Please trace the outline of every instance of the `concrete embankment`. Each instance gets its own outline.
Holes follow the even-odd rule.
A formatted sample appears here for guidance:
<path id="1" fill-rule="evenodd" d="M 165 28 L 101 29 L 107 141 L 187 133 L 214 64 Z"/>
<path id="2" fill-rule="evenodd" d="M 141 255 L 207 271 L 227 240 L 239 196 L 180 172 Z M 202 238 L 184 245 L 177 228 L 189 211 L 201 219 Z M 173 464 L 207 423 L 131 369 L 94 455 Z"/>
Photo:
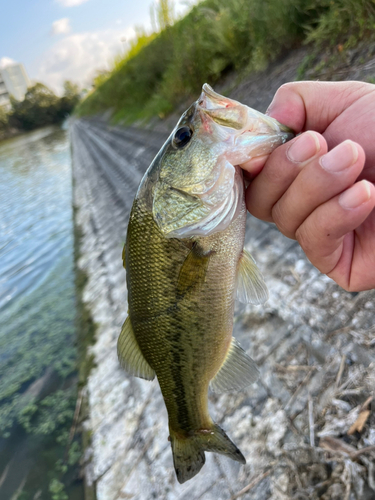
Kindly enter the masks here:
<path id="1" fill-rule="evenodd" d="M 247 460 L 245 467 L 210 452 L 206 454 L 206 464 L 198 476 L 181 486 L 175 479 L 168 435 L 167 416 L 157 383 L 129 377 L 120 369 L 116 354 L 116 342 L 127 311 L 127 294 L 121 256 L 131 204 L 140 179 L 166 137 L 164 133 L 112 127 L 103 122 L 92 120 L 79 120 L 72 125 L 71 132 L 75 187 L 76 221 L 82 231 L 79 266 L 89 276 L 83 297 L 97 326 L 97 338 L 90 351 L 96 361 L 87 381 L 88 416 L 85 426 L 91 436 L 91 444 L 85 453 L 85 481 L 95 485 L 98 500 L 136 499 L 225 500 L 239 498 L 252 500 L 307 498 L 324 500 L 346 498 L 371 499 L 375 496 L 374 457 L 370 449 L 362 453 L 357 450 L 375 445 L 375 416 L 368 413 L 362 429 L 348 435 L 350 427 L 364 411 L 372 409 L 369 399 L 375 387 L 374 292 L 347 293 L 318 271 L 307 261 L 297 243 L 282 236 L 274 226 L 249 217 L 246 235 L 246 248 L 250 250 L 262 271 L 270 291 L 270 298 L 265 306 L 237 308 L 234 335 L 260 367 L 260 380 L 243 392 L 209 396 L 211 414 L 240 448 Z"/>

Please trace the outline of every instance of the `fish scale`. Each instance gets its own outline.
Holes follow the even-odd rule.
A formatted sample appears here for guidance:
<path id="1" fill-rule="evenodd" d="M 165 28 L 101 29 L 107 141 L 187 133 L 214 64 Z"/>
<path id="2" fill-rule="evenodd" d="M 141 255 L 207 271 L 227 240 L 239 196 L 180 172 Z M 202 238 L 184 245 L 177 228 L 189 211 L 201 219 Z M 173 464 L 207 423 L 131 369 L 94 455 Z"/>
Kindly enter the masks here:
<path id="1" fill-rule="evenodd" d="M 179 300 L 175 298 L 179 270 L 188 255 L 190 242 L 182 240 L 168 240 L 163 237 L 150 213 L 137 202 L 133 207 L 129 224 L 126 252 L 127 282 L 129 294 L 129 316 L 141 350 L 149 364 L 155 371 L 167 406 L 171 428 L 180 434 L 195 429 L 204 429 L 211 422 L 207 412 L 207 391 L 209 382 L 223 362 L 231 336 L 234 304 L 234 289 L 238 259 L 243 247 L 245 212 L 223 233 L 199 239 L 216 252 L 206 274 L 205 283 Z M 148 266 L 144 266 L 144 256 L 147 256 Z M 184 408 L 185 414 L 183 419 L 181 409 Z M 199 358 L 199 365 L 194 361 Z"/>
<path id="2" fill-rule="evenodd" d="M 263 279 L 252 258 L 243 248 L 246 222 L 246 212 L 242 171 L 236 164 L 269 152 L 293 136 L 288 130 L 276 121 L 214 92 L 209 86 L 205 85 L 200 99 L 185 112 L 169 138 L 153 161 L 141 182 L 131 211 L 124 251 L 129 310 L 118 341 L 118 353 L 121 366 L 131 374 L 151 380 L 156 376 L 167 408 L 173 459 L 178 481 L 182 484 L 198 473 L 204 464 L 206 451 L 221 453 L 243 464 L 247 461 L 221 428 L 213 422 L 208 412 L 208 386 L 218 392 L 244 388 L 258 377 L 257 367 L 232 336 L 235 299 L 255 303 L 263 303 L 269 297 Z"/>

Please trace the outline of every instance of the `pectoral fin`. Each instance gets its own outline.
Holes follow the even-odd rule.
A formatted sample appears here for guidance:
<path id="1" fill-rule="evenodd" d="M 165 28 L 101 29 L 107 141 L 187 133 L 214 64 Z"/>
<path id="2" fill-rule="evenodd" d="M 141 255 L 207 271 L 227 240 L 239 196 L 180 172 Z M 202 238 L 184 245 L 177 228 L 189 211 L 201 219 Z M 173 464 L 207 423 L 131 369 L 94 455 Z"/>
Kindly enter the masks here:
<path id="1" fill-rule="evenodd" d="M 198 246 L 194 244 L 181 267 L 178 279 L 177 290 L 177 294 L 181 296 L 184 295 L 192 289 L 200 284 L 204 283 L 211 253 L 204 253 L 200 251 Z"/>
<path id="2" fill-rule="evenodd" d="M 216 393 L 220 393 L 235 390 L 240 390 L 246 387 L 258 379 L 259 376 L 259 372 L 255 362 L 249 357 L 236 340 L 233 337 L 226 357 L 220 369 L 214 378 L 210 381 L 210 388 Z"/>
<path id="3" fill-rule="evenodd" d="M 117 344 L 117 351 L 120 364 L 125 371 L 131 375 L 139 377 L 148 380 L 153 380 L 155 376 L 155 371 L 150 366 L 144 357 L 140 349 L 136 340 L 129 316 L 128 315 L 123 325 Z"/>
<path id="4" fill-rule="evenodd" d="M 250 253 L 243 249 L 242 255 L 239 261 L 237 275 L 237 300 L 243 303 L 261 304 L 267 301 L 269 296 L 267 287 L 264 281 L 263 277 Z"/>

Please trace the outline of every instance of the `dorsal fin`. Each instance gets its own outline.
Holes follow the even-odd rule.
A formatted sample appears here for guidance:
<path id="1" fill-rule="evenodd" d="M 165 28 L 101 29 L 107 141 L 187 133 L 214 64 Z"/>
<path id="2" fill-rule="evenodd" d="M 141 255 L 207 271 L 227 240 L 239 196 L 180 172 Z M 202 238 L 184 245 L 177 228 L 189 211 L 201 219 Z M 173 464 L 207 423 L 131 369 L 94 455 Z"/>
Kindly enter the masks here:
<path id="1" fill-rule="evenodd" d="M 268 300 L 268 290 L 262 275 L 250 253 L 244 249 L 239 261 L 237 275 L 237 300 L 243 303 L 262 304 Z"/>
<path id="2" fill-rule="evenodd" d="M 220 393 L 235 390 L 240 390 L 246 387 L 258 379 L 259 375 L 259 372 L 255 362 L 249 357 L 233 336 L 232 340 L 226 357 L 216 376 L 210 381 L 210 388 L 216 393 Z"/>
<path id="3" fill-rule="evenodd" d="M 128 315 L 123 325 L 117 344 L 117 351 L 120 364 L 128 374 L 133 375 L 148 380 L 153 380 L 155 376 L 155 371 L 150 366 L 144 357 L 140 349 L 136 340 L 129 316 Z"/>

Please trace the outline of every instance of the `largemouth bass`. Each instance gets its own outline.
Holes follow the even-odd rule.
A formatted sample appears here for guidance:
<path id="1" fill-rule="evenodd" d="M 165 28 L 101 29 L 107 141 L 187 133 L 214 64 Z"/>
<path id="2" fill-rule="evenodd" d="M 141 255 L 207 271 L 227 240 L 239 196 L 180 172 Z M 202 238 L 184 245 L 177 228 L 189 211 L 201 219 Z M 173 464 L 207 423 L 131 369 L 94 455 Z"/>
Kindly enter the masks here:
<path id="1" fill-rule="evenodd" d="M 208 412 L 208 388 L 218 392 L 242 389 L 258 378 L 258 368 L 232 336 L 235 297 L 244 302 L 263 303 L 268 297 L 267 287 L 251 256 L 243 249 L 246 217 L 242 171 L 237 165 L 253 157 L 266 154 L 292 137 L 292 132 L 275 120 L 215 92 L 205 83 L 201 96 L 183 115 L 142 179 L 132 207 L 123 255 L 127 281 L 129 311 L 118 341 L 118 354 L 121 365 L 128 373 L 150 380 L 157 376 L 169 417 L 169 431 L 175 470 L 179 482 L 183 483 L 197 474 L 205 463 L 205 451 L 221 453 L 243 464 L 247 462 L 240 451 L 221 428 L 213 422 Z"/>

